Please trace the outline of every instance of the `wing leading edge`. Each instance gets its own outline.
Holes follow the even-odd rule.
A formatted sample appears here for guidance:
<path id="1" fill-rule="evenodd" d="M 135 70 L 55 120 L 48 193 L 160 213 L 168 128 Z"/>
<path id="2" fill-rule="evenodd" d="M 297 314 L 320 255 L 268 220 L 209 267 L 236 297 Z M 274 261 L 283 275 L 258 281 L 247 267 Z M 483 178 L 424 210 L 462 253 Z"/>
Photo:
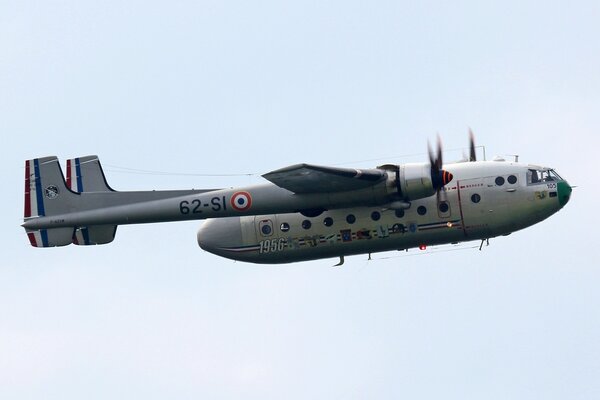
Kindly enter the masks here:
<path id="1" fill-rule="evenodd" d="M 319 193 L 348 191 L 362 189 L 372 186 L 384 179 L 386 175 L 385 171 L 377 169 L 368 169 L 368 170 L 345 168 L 328 167 L 306 164 L 297 164 L 270 172 L 263 175 L 263 177 L 278 186 L 296 193 Z"/>

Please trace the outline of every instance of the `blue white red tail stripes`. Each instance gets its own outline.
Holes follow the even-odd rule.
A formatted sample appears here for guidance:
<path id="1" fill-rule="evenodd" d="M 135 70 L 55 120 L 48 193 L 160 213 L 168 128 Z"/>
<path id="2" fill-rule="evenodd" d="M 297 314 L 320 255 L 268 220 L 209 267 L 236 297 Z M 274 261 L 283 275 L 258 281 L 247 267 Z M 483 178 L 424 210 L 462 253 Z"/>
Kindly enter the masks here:
<path id="1" fill-rule="evenodd" d="M 25 161 L 25 183 L 24 194 L 25 198 L 24 207 L 24 217 L 27 218 L 36 217 L 45 215 L 44 208 L 44 203 L 41 183 L 40 172 L 39 159 Z M 35 247 L 48 247 L 48 233 L 46 229 L 34 231 L 28 231 L 27 235 L 31 245 Z"/>
<path id="2" fill-rule="evenodd" d="M 66 183 L 68 188 L 73 191 L 80 193 L 84 191 L 82 178 L 80 158 L 76 158 L 67 160 L 67 170 Z"/>
<path id="3" fill-rule="evenodd" d="M 28 237 L 31 245 L 35 247 L 47 247 L 49 246 L 48 235 L 48 231 L 45 229 L 41 229 L 43 230 L 33 231 L 27 232 Z"/>
<path id="4" fill-rule="evenodd" d="M 43 192 L 41 185 L 39 159 L 35 159 L 33 160 L 27 160 L 25 167 L 25 200 L 24 217 L 29 218 L 33 216 L 45 216 Z"/>
<path id="5" fill-rule="evenodd" d="M 24 206 L 24 217 L 27 218 L 31 216 L 31 190 L 30 167 L 30 162 L 29 160 L 25 162 L 25 182 L 24 193 L 25 197 Z"/>

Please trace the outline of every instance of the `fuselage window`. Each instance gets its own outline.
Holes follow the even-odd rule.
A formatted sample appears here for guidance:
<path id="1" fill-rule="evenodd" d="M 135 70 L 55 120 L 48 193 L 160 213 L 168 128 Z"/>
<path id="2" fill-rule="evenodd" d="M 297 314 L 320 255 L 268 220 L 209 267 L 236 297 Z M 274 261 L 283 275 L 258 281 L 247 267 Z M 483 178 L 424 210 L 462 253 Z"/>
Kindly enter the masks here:
<path id="1" fill-rule="evenodd" d="M 348 224 L 352 224 L 356 221 L 356 217 L 352 214 L 348 214 L 350 215 L 347 215 L 346 220 Z"/>
<path id="2" fill-rule="evenodd" d="M 517 181 L 517 177 L 514 175 L 509 175 L 507 179 L 508 183 L 513 184 L 515 184 Z"/>
<path id="3" fill-rule="evenodd" d="M 497 177 L 495 180 L 495 182 L 497 186 L 501 186 L 505 183 L 505 179 L 502 177 Z"/>
<path id="4" fill-rule="evenodd" d="M 481 199 L 481 196 L 478 194 L 473 194 L 471 197 L 472 202 L 475 203 L 479 203 Z"/>
<path id="5" fill-rule="evenodd" d="M 288 232 L 290 230 L 290 226 L 289 223 L 285 222 L 284 222 L 280 224 L 280 230 L 283 232 Z"/>
<path id="6" fill-rule="evenodd" d="M 333 219 L 330 217 L 326 217 L 323 221 L 324 225 L 328 227 L 332 226 L 333 224 Z"/>
<path id="7" fill-rule="evenodd" d="M 381 214 L 377 211 L 374 211 L 371 213 L 371 217 L 373 221 L 377 221 L 381 218 Z"/>
<path id="8" fill-rule="evenodd" d="M 309 220 L 303 220 L 302 223 L 302 228 L 306 230 L 310 229 L 312 224 L 311 223 Z"/>
<path id="9" fill-rule="evenodd" d="M 550 175 L 555 179 L 552 180 L 563 180 L 563 179 L 556 171 L 551 169 L 551 170 L 548 171 Z"/>
<path id="10" fill-rule="evenodd" d="M 399 210 L 395 210 L 395 216 L 398 218 L 403 218 L 405 214 L 405 213 L 404 209 L 397 209 Z"/>
<path id="11" fill-rule="evenodd" d="M 268 236 L 271 235 L 272 231 L 271 225 L 265 224 L 261 226 L 261 231 L 264 236 Z"/>
<path id="12" fill-rule="evenodd" d="M 442 213 L 444 213 L 448 212 L 449 208 L 449 206 L 447 202 L 443 201 L 439 203 L 439 211 Z"/>
<path id="13" fill-rule="evenodd" d="M 417 208 L 417 212 L 418 214 L 423 216 L 424 215 L 427 213 L 427 210 L 425 206 L 420 206 Z"/>

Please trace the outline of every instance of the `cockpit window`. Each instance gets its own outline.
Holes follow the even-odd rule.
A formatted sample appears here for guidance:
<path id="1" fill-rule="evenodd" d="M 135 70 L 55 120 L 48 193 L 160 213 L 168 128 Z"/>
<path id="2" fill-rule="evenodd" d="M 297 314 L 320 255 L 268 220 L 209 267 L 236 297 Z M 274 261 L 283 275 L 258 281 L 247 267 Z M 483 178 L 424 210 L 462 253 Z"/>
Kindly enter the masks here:
<path id="1" fill-rule="evenodd" d="M 528 184 L 533 184 L 549 182 L 558 181 L 563 179 L 552 169 L 529 169 L 527 173 L 527 180 Z"/>
<path id="2" fill-rule="evenodd" d="M 556 178 L 554 179 L 556 180 L 563 180 L 563 179 L 556 171 L 551 169 L 550 171 L 549 169 L 549 173 Z"/>

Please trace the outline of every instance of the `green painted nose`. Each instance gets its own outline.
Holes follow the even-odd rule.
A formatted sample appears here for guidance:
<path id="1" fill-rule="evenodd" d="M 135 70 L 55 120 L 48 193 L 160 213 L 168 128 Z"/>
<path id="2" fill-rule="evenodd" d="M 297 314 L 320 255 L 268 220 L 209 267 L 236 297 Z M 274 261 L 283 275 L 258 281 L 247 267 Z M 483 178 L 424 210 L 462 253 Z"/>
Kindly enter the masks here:
<path id="1" fill-rule="evenodd" d="M 558 192 L 559 202 L 561 206 L 562 207 L 567 204 L 570 199 L 570 198 L 572 191 L 572 187 L 565 181 L 562 181 L 558 182 Z"/>

